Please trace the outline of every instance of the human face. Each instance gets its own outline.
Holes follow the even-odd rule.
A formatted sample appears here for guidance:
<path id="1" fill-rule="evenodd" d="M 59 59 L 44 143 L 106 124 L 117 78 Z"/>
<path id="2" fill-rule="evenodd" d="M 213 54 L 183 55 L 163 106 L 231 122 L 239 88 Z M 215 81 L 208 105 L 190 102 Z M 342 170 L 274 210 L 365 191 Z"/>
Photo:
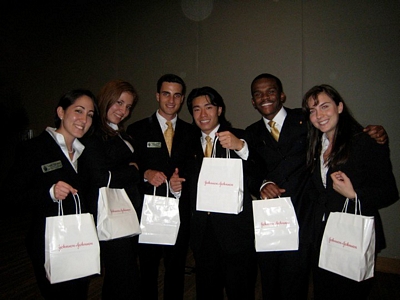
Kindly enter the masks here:
<path id="1" fill-rule="evenodd" d="M 252 90 L 252 103 L 254 108 L 257 109 L 262 116 L 270 120 L 274 118 L 281 108 L 286 99 L 286 97 L 284 93 L 278 89 L 275 79 L 267 78 L 260 78 L 254 82 L 251 88 Z"/>
<path id="2" fill-rule="evenodd" d="M 133 104 L 134 98 L 131 93 L 127 92 L 122 92 L 120 96 L 115 103 L 111 106 L 109 108 L 107 112 L 107 121 L 114 124 L 118 124 L 128 116 L 132 108 Z"/>
<path id="3" fill-rule="evenodd" d="M 222 112 L 222 107 L 218 107 L 211 104 L 209 97 L 204 95 L 205 96 L 200 96 L 193 99 L 192 103 L 193 117 L 196 124 L 201 130 L 203 132 L 208 135 L 209 133 L 217 127 L 219 123 L 218 118 Z"/>
<path id="4" fill-rule="evenodd" d="M 184 99 L 184 95 L 182 95 L 182 85 L 178 83 L 172 82 L 163 82 L 161 86 L 160 93 L 156 93 L 156 97 L 159 104 L 159 111 L 160 115 L 164 117 L 165 119 L 170 120 L 174 118 L 179 110 Z"/>
<path id="5" fill-rule="evenodd" d="M 60 128 L 57 129 L 57 132 L 63 134 L 66 140 L 68 139 L 81 138 L 89 129 L 92 124 L 94 113 L 94 105 L 92 99 L 85 95 L 76 99 L 74 103 L 65 110 L 61 107 L 57 107 L 57 112 L 58 116 L 61 120 Z"/>
<path id="6" fill-rule="evenodd" d="M 326 134 L 329 140 L 331 141 L 334 135 L 339 119 L 339 115 L 343 109 L 343 104 L 341 101 L 338 106 L 324 91 L 317 96 L 316 102 L 313 98 L 308 98 L 308 106 L 310 110 L 309 118 L 314 127 L 318 129 L 322 132 Z"/>

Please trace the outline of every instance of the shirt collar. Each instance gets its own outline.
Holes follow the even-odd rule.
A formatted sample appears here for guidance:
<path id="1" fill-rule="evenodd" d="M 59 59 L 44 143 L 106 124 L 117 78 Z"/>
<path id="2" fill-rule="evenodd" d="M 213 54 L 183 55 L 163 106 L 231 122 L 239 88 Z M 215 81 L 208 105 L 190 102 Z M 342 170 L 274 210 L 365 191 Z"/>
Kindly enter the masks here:
<path id="1" fill-rule="evenodd" d="M 207 134 L 202 131 L 201 132 L 202 136 L 202 140 L 205 141 L 205 137 L 207 136 L 211 136 L 210 137 L 212 140 L 213 142 L 215 138 L 215 134 L 218 132 L 220 125 L 219 123 L 209 134 Z"/>
<path id="2" fill-rule="evenodd" d="M 68 150 L 65 141 L 64 136 L 56 131 L 56 128 L 48 127 L 47 126 L 46 130 L 53 138 L 63 151 L 64 153 L 68 153 Z M 72 145 L 72 150 L 76 153 L 75 157 L 79 157 L 82 153 L 85 147 L 84 146 L 76 137 Z"/>
<path id="3" fill-rule="evenodd" d="M 163 130 L 167 128 L 166 122 L 169 121 L 163 117 L 159 112 L 159 110 L 157 110 L 156 115 L 158 121 L 160 125 Z M 174 118 L 171 120 L 170 120 L 174 129 L 175 129 L 178 116 L 177 117 L 177 113 Z"/>
<path id="4" fill-rule="evenodd" d="M 282 106 L 278 113 L 275 116 L 272 120 L 276 122 L 276 126 L 277 126 L 279 130 L 281 130 L 284 123 L 285 119 L 287 115 L 287 112 L 283 106 Z M 271 121 L 264 117 L 263 118 L 265 125 L 269 128 L 268 122 Z"/>
<path id="5" fill-rule="evenodd" d="M 113 130 L 118 131 L 119 129 L 118 125 L 110 122 L 106 123 L 109 125 L 107 126 L 110 126 Z"/>

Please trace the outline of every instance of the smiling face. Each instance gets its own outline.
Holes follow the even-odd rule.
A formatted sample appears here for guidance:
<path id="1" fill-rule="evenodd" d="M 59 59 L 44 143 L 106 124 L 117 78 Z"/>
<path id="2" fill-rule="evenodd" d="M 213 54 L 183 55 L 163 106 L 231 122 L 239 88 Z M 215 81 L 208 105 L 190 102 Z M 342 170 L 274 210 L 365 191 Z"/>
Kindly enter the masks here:
<path id="1" fill-rule="evenodd" d="M 285 102 L 286 98 L 285 94 L 281 91 L 279 89 L 275 79 L 269 78 L 260 78 L 253 83 L 251 88 L 252 96 L 252 103 L 254 108 L 258 110 L 261 115 L 269 120 L 273 119 L 282 107 L 283 103 Z"/>
<path id="2" fill-rule="evenodd" d="M 174 118 L 179 110 L 184 99 L 184 95 L 182 93 L 182 85 L 178 83 L 172 82 L 163 82 L 160 89 L 160 93 L 156 93 L 156 98 L 159 103 L 159 111 L 160 115 L 164 117 L 165 119 L 170 120 Z"/>
<path id="3" fill-rule="evenodd" d="M 222 112 L 222 107 L 218 107 L 211 104 L 208 96 L 204 95 L 193 99 L 192 104 L 193 114 L 193 118 L 196 124 L 201 130 L 203 132 L 208 135 L 213 130 L 217 127 L 219 123 L 218 118 Z"/>
<path id="4" fill-rule="evenodd" d="M 133 106 L 134 98 L 131 93 L 127 92 L 122 92 L 119 98 L 115 101 L 113 105 L 110 106 L 107 112 L 107 121 L 109 122 L 117 125 L 128 116 Z"/>
<path id="5" fill-rule="evenodd" d="M 92 124 L 94 113 L 94 106 L 93 101 L 89 96 L 84 95 L 76 99 L 72 105 L 70 105 L 65 111 L 60 105 L 57 109 L 58 116 L 61 120 L 61 125 L 56 131 L 64 135 L 65 138 L 68 139 L 81 138 L 89 129 Z"/>
<path id="6" fill-rule="evenodd" d="M 334 135 L 339 119 L 339 114 L 341 114 L 343 110 L 343 102 L 339 102 L 339 106 L 324 92 L 318 94 L 317 99 L 309 98 L 308 101 L 308 105 L 310 112 L 309 118 L 314 127 L 318 129 L 322 132 L 326 134 L 329 140 L 331 141 Z"/>

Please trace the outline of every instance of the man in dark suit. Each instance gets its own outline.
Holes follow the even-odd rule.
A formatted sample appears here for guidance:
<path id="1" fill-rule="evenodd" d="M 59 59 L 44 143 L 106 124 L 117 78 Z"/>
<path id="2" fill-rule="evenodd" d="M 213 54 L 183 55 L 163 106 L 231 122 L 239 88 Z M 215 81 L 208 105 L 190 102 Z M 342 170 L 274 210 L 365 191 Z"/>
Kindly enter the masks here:
<path id="1" fill-rule="evenodd" d="M 258 110 L 263 118 L 246 129 L 257 141 L 255 145 L 257 151 L 262 157 L 267 166 L 265 172 L 263 185 L 253 187 L 252 191 L 256 197 L 269 198 L 275 198 L 279 196 L 290 197 L 294 205 L 300 227 L 298 251 L 261 252 L 257 253 L 261 276 L 263 299 L 307 299 L 309 270 L 310 264 L 310 253 L 312 237 L 312 228 L 308 223 L 312 210 L 311 202 L 303 196 L 309 177 L 306 167 L 307 127 L 301 109 L 290 109 L 282 106 L 286 99 L 281 82 L 277 77 L 269 74 L 261 74 L 254 79 L 251 85 L 252 101 L 254 108 Z M 275 121 L 280 133 L 277 141 L 271 133 L 272 126 L 267 123 L 271 120 Z"/>
<path id="2" fill-rule="evenodd" d="M 255 149 L 263 159 L 266 166 L 264 174 L 264 180 L 261 185 L 252 185 L 251 189 L 254 196 L 270 199 L 280 197 L 291 197 L 299 224 L 299 247 L 298 251 L 258 252 L 257 255 L 261 276 L 263 299 L 307 299 L 313 237 L 312 215 L 313 205 L 307 194 L 310 175 L 306 168 L 307 142 L 308 128 L 301 109 L 292 109 L 282 106 L 286 99 L 280 79 L 273 75 L 265 73 L 259 75 L 251 82 L 252 105 L 262 115 L 262 119 L 247 127 L 246 131 L 250 133 L 255 142 Z M 382 126 L 368 126 L 365 130 L 371 137 L 376 139 L 378 143 L 386 143 L 387 136 Z M 279 137 L 274 138 L 276 128 L 279 133 Z M 275 124 L 269 123 L 274 120 Z"/>
<path id="3" fill-rule="evenodd" d="M 190 242 L 196 265 L 196 299 L 200 300 L 217 299 L 224 299 L 224 289 L 228 298 L 241 300 L 254 299 L 255 285 L 257 270 L 254 242 L 251 195 L 247 187 L 247 174 L 251 171 L 256 170 L 256 163 L 253 159 L 248 145 L 245 141 L 247 133 L 243 130 L 231 128 L 230 124 L 224 117 L 225 107 L 222 97 L 213 89 L 209 87 L 203 87 L 192 90 L 187 99 L 188 108 L 197 126 L 200 130 L 197 136 L 196 145 L 196 156 L 195 165 L 192 169 L 193 173 L 190 180 L 192 211 L 191 234 Z M 226 149 L 235 150 L 230 152 L 230 158 L 241 158 L 244 172 L 244 186 L 243 211 L 238 214 L 219 213 L 196 210 L 197 183 L 202 165 L 208 137 L 215 143 L 216 157 L 226 157 Z M 215 195 L 215 201 L 218 201 L 218 195 Z"/>
<path id="4" fill-rule="evenodd" d="M 164 300 L 168 299 L 172 300 L 183 299 L 185 266 L 189 240 L 190 207 L 189 190 L 186 186 L 185 179 L 187 175 L 188 160 L 193 159 L 193 152 L 189 149 L 193 146 L 194 126 L 178 118 L 177 114 L 184 100 L 186 88 L 184 81 L 179 77 L 173 74 L 167 74 L 158 79 L 156 98 L 160 108 L 151 116 L 136 122 L 128 126 L 127 133 L 133 138 L 135 152 L 137 156 L 137 162 L 144 179 L 141 189 L 142 195 L 147 194 L 153 195 L 153 187 L 157 187 L 156 194 L 166 196 L 166 180 L 170 181 L 171 188 L 175 191 L 174 195 L 180 198 L 179 206 L 181 223 L 175 246 L 147 244 L 139 244 L 139 257 L 143 299 L 158 300 L 158 273 L 160 261 L 164 259 L 165 272 L 164 279 Z M 164 133 L 167 129 L 166 121 L 172 122 L 173 132 L 172 147 L 169 153 Z M 172 175 L 174 180 L 170 180 Z"/>

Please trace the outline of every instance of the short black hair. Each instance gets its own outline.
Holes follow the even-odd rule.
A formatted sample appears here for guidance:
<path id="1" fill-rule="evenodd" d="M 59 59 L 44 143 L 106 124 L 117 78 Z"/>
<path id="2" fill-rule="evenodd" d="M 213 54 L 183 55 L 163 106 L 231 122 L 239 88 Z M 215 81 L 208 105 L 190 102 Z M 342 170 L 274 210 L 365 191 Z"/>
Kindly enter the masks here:
<path id="1" fill-rule="evenodd" d="M 182 87 L 182 95 L 185 95 L 186 91 L 186 85 L 182 78 L 174 74 L 164 74 L 166 75 L 161 76 L 157 82 L 157 93 L 160 93 L 163 82 L 177 83 L 181 85 Z"/>

